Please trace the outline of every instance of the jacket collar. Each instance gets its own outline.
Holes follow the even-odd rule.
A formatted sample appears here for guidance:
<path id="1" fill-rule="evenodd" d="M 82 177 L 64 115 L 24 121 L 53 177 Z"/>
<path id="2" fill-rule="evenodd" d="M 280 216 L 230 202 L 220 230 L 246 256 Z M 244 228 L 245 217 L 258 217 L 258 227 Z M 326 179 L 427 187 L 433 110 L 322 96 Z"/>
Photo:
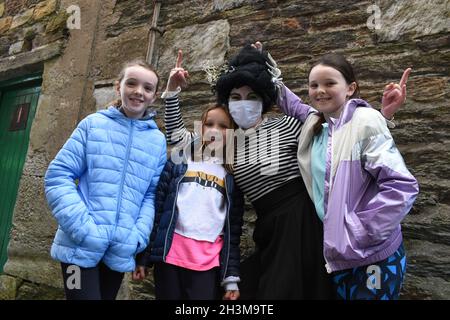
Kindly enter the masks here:
<path id="1" fill-rule="evenodd" d="M 358 107 L 365 107 L 372 108 L 372 106 L 364 100 L 362 99 L 351 99 L 346 103 L 340 116 L 339 119 L 335 119 L 331 120 L 331 124 L 337 129 L 341 127 L 351 120 L 353 116 L 354 113 Z"/>
<path id="2" fill-rule="evenodd" d="M 147 109 L 144 115 L 141 119 L 131 119 L 125 116 L 116 106 L 111 106 L 104 110 L 99 110 L 98 113 L 102 114 L 121 123 L 126 124 L 133 122 L 139 130 L 154 129 L 158 129 L 157 125 L 153 119 L 157 113 L 150 109 Z"/>

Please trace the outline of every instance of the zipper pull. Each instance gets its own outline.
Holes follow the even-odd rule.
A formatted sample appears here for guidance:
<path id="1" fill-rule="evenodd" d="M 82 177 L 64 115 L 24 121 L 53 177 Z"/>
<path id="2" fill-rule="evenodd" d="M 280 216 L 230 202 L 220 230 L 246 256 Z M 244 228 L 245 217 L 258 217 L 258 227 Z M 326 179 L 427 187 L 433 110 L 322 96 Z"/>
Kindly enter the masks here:
<path id="1" fill-rule="evenodd" d="M 332 272 L 331 268 L 328 263 L 324 265 L 326 266 L 325 267 L 328 274 L 331 274 Z"/>

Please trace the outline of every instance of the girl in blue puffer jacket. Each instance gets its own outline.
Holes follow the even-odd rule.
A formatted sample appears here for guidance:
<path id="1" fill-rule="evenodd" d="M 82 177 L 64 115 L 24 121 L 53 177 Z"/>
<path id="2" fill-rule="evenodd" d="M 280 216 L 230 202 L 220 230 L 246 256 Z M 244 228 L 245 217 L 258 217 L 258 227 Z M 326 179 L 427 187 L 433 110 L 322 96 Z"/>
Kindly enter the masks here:
<path id="1" fill-rule="evenodd" d="M 116 89 L 120 99 L 116 104 L 83 119 L 51 163 L 45 176 L 45 192 L 50 208 L 59 225 L 51 250 L 51 256 L 61 262 L 66 299 L 115 299 L 123 278 L 124 273 L 135 270 L 135 255 L 145 249 L 153 226 L 155 194 L 160 175 L 166 162 L 166 141 L 153 119 L 155 114 L 147 108 L 155 101 L 159 78 L 156 72 L 144 61 L 133 61 L 124 66 L 116 83 Z"/>
<path id="2" fill-rule="evenodd" d="M 168 144 L 177 144 L 163 171 L 157 191 L 155 225 L 148 248 L 137 260 L 138 267 L 134 275 L 135 280 L 145 276 L 145 267 L 154 264 L 155 291 L 156 299 L 169 300 L 212 300 L 220 297 L 219 283 L 225 288 L 224 299 L 235 300 L 239 298 L 238 282 L 240 281 L 240 252 L 239 245 L 242 226 L 243 206 L 243 194 L 236 185 L 228 163 L 232 163 L 233 157 L 223 157 L 228 133 L 233 133 L 233 121 L 226 109 L 216 105 L 207 109 L 202 116 L 200 137 L 187 131 L 182 120 L 177 95 L 179 87 L 183 87 L 186 83 L 187 72 L 181 66 L 181 50 L 175 68 L 171 71 L 166 92 L 162 94 L 166 101 L 165 118 Z"/>

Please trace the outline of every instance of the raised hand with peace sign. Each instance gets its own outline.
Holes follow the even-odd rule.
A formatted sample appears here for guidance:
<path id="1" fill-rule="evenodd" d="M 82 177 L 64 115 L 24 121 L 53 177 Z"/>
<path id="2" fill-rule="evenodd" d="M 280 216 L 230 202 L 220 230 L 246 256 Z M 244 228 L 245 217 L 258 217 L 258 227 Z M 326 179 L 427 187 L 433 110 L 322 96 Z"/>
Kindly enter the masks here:
<path id="1" fill-rule="evenodd" d="M 170 73 L 167 85 L 166 91 L 175 91 L 179 88 L 183 89 L 187 87 L 187 80 L 189 77 L 189 73 L 183 68 L 182 67 L 182 51 L 181 48 L 178 52 L 175 68 L 172 69 Z"/>

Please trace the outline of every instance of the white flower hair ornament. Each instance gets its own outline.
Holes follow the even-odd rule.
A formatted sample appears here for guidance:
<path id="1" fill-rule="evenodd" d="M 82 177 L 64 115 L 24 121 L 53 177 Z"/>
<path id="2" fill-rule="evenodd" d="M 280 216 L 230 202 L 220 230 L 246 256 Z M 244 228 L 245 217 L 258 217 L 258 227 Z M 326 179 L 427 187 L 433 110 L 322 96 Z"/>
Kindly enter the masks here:
<path id="1" fill-rule="evenodd" d="M 208 82 L 210 85 L 212 91 L 215 92 L 215 89 L 217 81 L 222 74 L 225 74 L 233 72 L 235 70 L 234 66 L 229 67 L 227 62 L 219 66 L 213 64 L 208 60 L 206 60 L 203 64 L 202 69 L 206 74 L 206 78 Z"/>
<path id="2" fill-rule="evenodd" d="M 272 81 L 278 90 L 280 91 L 283 85 L 282 79 L 281 76 L 281 71 L 278 67 L 276 62 L 268 52 L 267 51 L 267 55 L 270 62 L 265 62 L 268 67 L 268 71 L 269 73 L 272 77 Z"/>

